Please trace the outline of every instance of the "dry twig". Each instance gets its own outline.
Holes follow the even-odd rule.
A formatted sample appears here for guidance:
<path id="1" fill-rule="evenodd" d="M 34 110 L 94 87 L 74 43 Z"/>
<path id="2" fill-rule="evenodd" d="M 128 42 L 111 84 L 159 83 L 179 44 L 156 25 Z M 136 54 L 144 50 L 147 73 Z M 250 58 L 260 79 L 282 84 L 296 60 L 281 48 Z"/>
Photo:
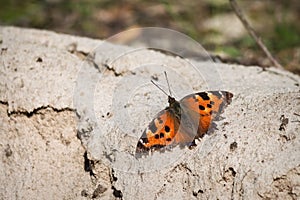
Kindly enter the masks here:
<path id="1" fill-rule="evenodd" d="M 229 0 L 231 5 L 231 6 L 238 17 L 244 26 L 251 36 L 256 42 L 260 48 L 261 48 L 268 58 L 274 65 L 277 68 L 283 69 L 282 65 L 275 59 L 264 44 L 261 39 L 256 33 L 247 20 L 244 16 L 244 15 L 238 5 L 235 0 Z"/>

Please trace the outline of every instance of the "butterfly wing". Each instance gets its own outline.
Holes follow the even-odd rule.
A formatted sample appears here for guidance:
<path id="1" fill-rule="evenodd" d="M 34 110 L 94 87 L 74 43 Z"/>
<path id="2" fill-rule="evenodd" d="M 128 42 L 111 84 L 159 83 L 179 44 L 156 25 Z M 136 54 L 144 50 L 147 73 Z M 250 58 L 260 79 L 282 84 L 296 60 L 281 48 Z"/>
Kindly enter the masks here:
<path id="1" fill-rule="evenodd" d="M 179 123 L 179 121 L 174 114 L 170 108 L 168 107 L 157 114 L 156 116 L 150 123 L 143 133 L 141 137 L 138 142 L 136 150 L 136 155 L 146 152 L 150 150 L 153 151 L 172 144 L 173 143 L 173 139 L 178 129 Z"/>
<path id="2" fill-rule="evenodd" d="M 229 92 L 225 91 L 209 91 L 207 92 L 201 92 L 192 94 L 187 96 L 180 100 L 180 104 L 184 114 L 189 117 L 190 123 L 194 123 L 192 125 L 198 129 L 196 134 L 192 132 L 194 138 L 198 138 L 203 137 L 205 133 L 209 131 L 213 124 L 213 121 L 218 120 L 220 115 L 224 110 L 224 109 L 231 101 L 233 94 Z M 191 133 L 188 131 L 184 131 L 185 125 L 181 123 L 180 129 L 182 129 L 183 134 L 189 134 L 191 138 Z"/>
<path id="3" fill-rule="evenodd" d="M 148 127 L 146 128 L 138 142 L 136 150 L 136 156 L 138 157 L 146 152 L 156 150 L 168 146 L 174 146 L 179 145 L 183 146 L 188 145 L 192 145 L 195 139 L 202 137 L 209 129 L 212 125 L 214 120 L 217 120 L 223 111 L 224 107 L 230 103 L 233 96 L 232 93 L 224 91 L 211 91 L 207 92 L 194 93 L 185 97 L 178 102 L 173 97 L 174 101 L 170 106 L 158 113 L 154 119 L 150 123 Z"/>

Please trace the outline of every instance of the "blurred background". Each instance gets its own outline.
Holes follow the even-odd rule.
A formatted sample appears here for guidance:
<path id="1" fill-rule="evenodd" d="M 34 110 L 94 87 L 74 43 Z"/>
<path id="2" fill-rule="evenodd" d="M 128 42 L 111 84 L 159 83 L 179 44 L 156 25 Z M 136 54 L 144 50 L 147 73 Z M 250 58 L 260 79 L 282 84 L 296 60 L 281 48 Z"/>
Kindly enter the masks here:
<path id="1" fill-rule="evenodd" d="M 122 0 L 118 1 L 98 0 L 0 0 L 0 25 L 9 25 L 51 30 L 58 32 L 100 39 L 105 39 L 115 34 L 130 28 L 154 26 L 168 28 L 179 31 L 189 36 L 197 41 L 213 55 L 217 55 L 225 62 L 252 65 L 268 66 L 272 64 L 249 35 L 233 11 L 228 0 L 187 0 L 183 1 L 175 0 L 156 0 L 152 1 L 140 0 Z M 260 36 L 275 58 L 282 64 L 284 68 L 300 75 L 300 0 L 236 0 L 253 27 Z"/>

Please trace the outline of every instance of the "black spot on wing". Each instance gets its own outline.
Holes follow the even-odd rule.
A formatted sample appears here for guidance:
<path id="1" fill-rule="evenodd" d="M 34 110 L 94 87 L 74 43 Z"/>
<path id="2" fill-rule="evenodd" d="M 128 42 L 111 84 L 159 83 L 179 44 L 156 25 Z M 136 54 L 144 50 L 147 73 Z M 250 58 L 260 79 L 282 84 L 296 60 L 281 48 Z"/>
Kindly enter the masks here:
<path id="1" fill-rule="evenodd" d="M 160 135 L 160 138 L 163 138 L 164 137 L 164 133 L 160 133 L 159 137 Z"/>
<path id="2" fill-rule="evenodd" d="M 156 133 L 154 137 L 156 138 L 154 139 L 159 139 L 161 137 L 157 134 Z"/>
<path id="3" fill-rule="evenodd" d="M 208 109 L 209 108 L 212 108 L 212 105 L 211 104 L 207 104 Z"/>
<path id="4" fill-rule="evenodd" d="M 201 110 L 205 110 L 205 107 L 201 105 L 199 105 L 199 109 Z"/>
<path id="5" fill-rule="evenodd" d="M 210 99 L 206 92 L 201 92 L 196 94 L 198 95 L 204 100 L 210 100 Z"/>
<path id="6" fill-rule="evenodd" d="M 166 125 L 164 128 L 166 132 L 169 132 L 170 131 L 170 127 Z"/>
<path id="7" fill-rule="evenodd" d="M 170 138 L 165 139 L 169 142 L 173 139 Z"/>

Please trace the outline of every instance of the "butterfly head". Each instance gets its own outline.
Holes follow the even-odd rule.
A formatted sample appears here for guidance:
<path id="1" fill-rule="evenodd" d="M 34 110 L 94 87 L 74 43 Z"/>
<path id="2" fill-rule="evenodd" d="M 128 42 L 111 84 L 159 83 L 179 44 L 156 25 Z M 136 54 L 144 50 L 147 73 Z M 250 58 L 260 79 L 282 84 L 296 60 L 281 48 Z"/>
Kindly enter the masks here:
<path id="1" fill-rule="evenodd" d="M 170 105 L 175 103 L 176 101 L 176 99 L 174 97 L 170 96 L 168 96 L 168 102 Z"/>
<path id="2" fill-rule="evenodd" d="M 151 80 L 152 83 L 160 90 L 166 95 L 168 96 L 168 99 L 169 107 L 165 108 L 167 109 L 171 109 L 178 118 L 180 118 L 181 113 L 181 109 L 180 104 L 172 95 L 171 88 L 170 90 L 170 85 L 168 79 L 167 74 L 168 73 L 164 72 L 167 83 L 168 84 L 169 94 L 153 81 Z"/>
<path id="3" fill-rule="evenodd" d="M 168 99 L 169 107 L 166 108 L 168 109 L 170 108 L 173 112 L 174 110 L 174 113 L 179 119 L 181 115 L 181 109 L 180 104 L 174 97 L 170 96 L 168 96 Z"/>

